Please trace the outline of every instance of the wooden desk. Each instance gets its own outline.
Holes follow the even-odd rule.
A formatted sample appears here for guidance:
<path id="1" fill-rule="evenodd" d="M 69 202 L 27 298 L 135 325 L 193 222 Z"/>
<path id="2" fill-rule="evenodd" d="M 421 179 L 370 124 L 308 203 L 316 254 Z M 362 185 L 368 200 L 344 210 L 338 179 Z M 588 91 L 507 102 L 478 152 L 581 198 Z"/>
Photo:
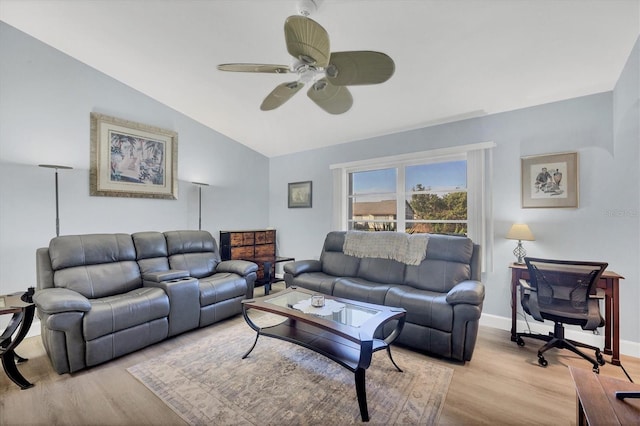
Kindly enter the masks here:
<path id="1" fill-rule="evenodd" d="M 640 391 L 640 385 L 600 375 L 587 370 L 569 366 L 569 370 L 574 382 L 576 390 L 576 422 L 577 426 L 592 425 L 640 425 L 640 399 L 632 399 L 618 400 L 615 395 L 615 391 Z"/>
<path id="2" fill-rule="evenodd" d="M 601 276 L 597 286 L 605 291 L 605 346 L 603 352 L 608 355 L 612 355 L 611 362 L 614 365 L 620 365 L 619 339 L 619 325 L 620 321 L 619 316 L 619 281 L 624 277 L 612 271 L 606 270 Z M 525 264 L 511 263 L 509 266 L 512 272 L 511 285 L 511 299 L 512 315 L 511 340 L 516 342 L 517 338 L 516 317 L 518 304 L 517 289 L 520 278 L 521 279 L 529 280 L 529 275 L 528 270 Z"/>

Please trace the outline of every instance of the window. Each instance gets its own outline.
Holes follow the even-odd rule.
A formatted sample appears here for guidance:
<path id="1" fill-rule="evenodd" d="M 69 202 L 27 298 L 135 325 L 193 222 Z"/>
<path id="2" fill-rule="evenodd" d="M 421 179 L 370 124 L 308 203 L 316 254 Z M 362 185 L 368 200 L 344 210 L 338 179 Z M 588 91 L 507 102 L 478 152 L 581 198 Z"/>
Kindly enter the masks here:
<path id="1" fill-rule="evenodd" d="M 370 231 L 386 230 L 412 233 L 421 232 L 467 234 L 467 208 L 466 159 L 461 158 L 452 161 L 448 160 L 412 165 L 399 165 L 393 168 L 348 172 L 349 185 L 347 198 L 348 212 L 347 219 L 348 229 Z"/>
<path id="2" fill-rule="evenodd" d="M 491 232 L 489 175 L 491 156 L 484 153 L 496 145 L 492 143 L 477 144 L 341 164 L 331 166 L 334 177 L 334 229 L 374 231 L 392 231 L 412 233 L 422 232 L 467 235 L 475 242 L 482 245 L 482 252 L 485 263 L 493 251 L 484 243 L 493 241 L 484 237 Z"/>

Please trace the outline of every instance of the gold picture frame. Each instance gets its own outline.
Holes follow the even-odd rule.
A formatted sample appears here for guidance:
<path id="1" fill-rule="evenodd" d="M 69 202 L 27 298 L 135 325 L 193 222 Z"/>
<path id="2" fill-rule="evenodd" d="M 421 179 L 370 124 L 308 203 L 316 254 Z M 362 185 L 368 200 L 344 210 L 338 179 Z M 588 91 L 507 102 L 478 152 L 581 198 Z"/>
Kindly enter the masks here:
<path id="1" fill-rule="evenodd" d="M 288 208 L 312 208 L 312 181 L 304 181 L 302 182 L 294 182 L 288 184 Z"/>
<path id="2" fill-rule="evenodd" d="M 522 208 L 578 208 L 579 195 L 578 152 L 561 153 L 521 157 L 521 200 Z"/>
<path id="3" fill-rule="evenodd" d="M 95 196 L 130 197 L 164 199 L 177 199 L 178 193 L 177 166 L 178 138 L 177 132 L 96 113 L 90 113 L 91 148 L 90 153 L 90 195 Z"/>

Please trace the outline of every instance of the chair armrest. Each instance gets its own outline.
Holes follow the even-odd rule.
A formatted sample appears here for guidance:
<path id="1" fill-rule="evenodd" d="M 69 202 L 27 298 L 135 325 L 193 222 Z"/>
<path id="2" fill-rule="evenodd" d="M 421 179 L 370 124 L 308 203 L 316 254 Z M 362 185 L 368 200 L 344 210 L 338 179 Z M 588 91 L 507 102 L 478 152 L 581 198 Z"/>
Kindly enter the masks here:
<path id="1" fill-rule="evenodd" d="M 258 270 L 258 265 L 252 262 L 243 260 L 227 260 L 219 262 L 216 268 L 216 272 L 226 272 L 235 273 L 243 277 L 249 274 Z"/>
<path id="2" fill-rule="evenodd" d="M 467 280 L 459 283 L 452 288 L 446 295 L 446 302 L 451 305 L 464 304 L 479 305 L 483 303 L 485 292 L 485 287 L 481 282 L 473 280 Z"/>
<path id="3" fill-rule="evenodd" d="M 168 281 L 183 278 L 189 277 L 189 271 L 183 270 L 169 270 L 165 271 L 161 271 L 157 272 L 147 273 L 143 275 L 143 281 L 159 282 Z"/>
<path id="4" fill-rule="evenodd" d="M 49 314 L 53 314 L 65 312 L 75 312 L 73 311 L 87 312 L 91 310 L 91 305 L 88 299 L 75 291 L 64 288 L 50 288 L 36 291 L 33 297 L 33 300 L 36 306 L 42 313 Z"/>
<path id="5" fill-rule="evenodd" d="M 322 272 L 322 266 L 320 260 L 302 260 L 286 263 L 283 267 L 284 272 L 296 276 L 302 273 L 315 272 Z"/>
<path id="6" fill-rule="evenodd" d="M 522 279 L 519 280 L 519 285 L 528 291 L 538 291 L 530 285 L 526 280 Z"/>

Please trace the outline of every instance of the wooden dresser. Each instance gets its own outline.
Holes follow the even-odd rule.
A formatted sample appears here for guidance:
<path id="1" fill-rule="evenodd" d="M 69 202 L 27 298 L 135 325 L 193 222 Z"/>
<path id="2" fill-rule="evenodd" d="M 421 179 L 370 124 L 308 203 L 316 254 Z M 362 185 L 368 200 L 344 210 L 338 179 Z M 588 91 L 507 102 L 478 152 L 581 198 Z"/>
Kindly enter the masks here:
<path id="1" fill-rule="evenodd" d="M 261 230 L 220 231 L 220 248 L 222 260 L 230 260 L 235 259 L 250 260 L 271 259 L 276 257 L 276 230 L 272 229 L 263 229 Z M 261 281 L 264 277 L 264 271 L 260 262 L 257 279 Z"/>

